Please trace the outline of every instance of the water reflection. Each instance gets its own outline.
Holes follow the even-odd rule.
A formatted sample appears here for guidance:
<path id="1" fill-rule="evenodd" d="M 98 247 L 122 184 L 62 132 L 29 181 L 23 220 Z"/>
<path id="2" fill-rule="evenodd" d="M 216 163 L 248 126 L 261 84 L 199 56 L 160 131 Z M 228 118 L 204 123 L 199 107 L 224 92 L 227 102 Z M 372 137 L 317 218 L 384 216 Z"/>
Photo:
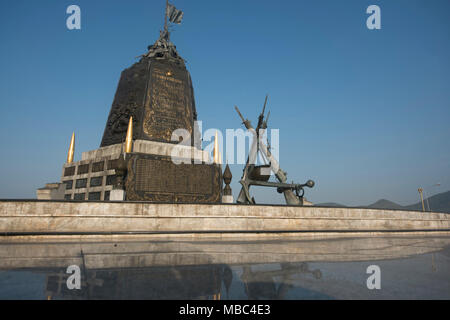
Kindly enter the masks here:
<path id="1" fill-rule="evenodd" d="M 46 275 L 45 294 L 48 299 L 217 299 L 220 292 L 223 270 L 224 266 L 178 266 L 176 267 L 135 268 L 103 270 L 86 270 L 81 285 L 81 290 L 69 290 L 66 285 L 68 275 L 65 269 L 50 271 L 41 271 Z"/>
<path id="2" fill-rule="evenodd" d="M 450 298 L 450 271 L 449 236 L 419 237 L 397 237 L 335 238 L 299 238 L 241 241 L 213 239 L 159 239 L 99 238 L 90 241 L 58 240 L 36 241 L 0 242 L 0 299 L 261 299 L 281 299 L 426 298 Z M 379 265 L 382 271 L 382 290 L 368 290 L 366 284 L 366 267 L 372 264 Z M 66 271 L 69 265 L 78 265 L 81 271 L 81 290 L 67 288 L 67 280 L 70 275 Z"/>
<path id="3" fill-rule="evenodd" d="M 282 263 L 279 270 L 261 271 L 252 271 L 251 266 L 243 266 L 243 273 L 241 279 L 245 285 L 245 290 L 246 294 L 249 299 L 285 299 L 288 291 L 294 287 L 292 283 L 290 283 L 293 278 L 293 275 L 304 273 L 313 275 L 315 279 L 320 279 L 322 276 L 321 270 L 317 269 L 313 271 L 309 270 L 308 264 L 305 261 L 299 264 L 289 263 Z M 277 287 L 275 279 L 281 277 L 279 285 Z"/>

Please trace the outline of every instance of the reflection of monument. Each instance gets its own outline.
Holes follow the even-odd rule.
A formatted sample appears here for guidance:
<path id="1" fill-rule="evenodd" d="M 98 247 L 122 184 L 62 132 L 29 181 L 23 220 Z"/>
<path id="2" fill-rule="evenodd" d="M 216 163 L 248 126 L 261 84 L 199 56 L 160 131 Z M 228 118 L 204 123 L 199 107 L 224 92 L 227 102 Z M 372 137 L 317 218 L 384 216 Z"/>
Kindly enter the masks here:
<path id="1" fill-rule="evenodd" d="M 284 299 L 288 291 L 292 286 L 290 283 L 293 275 L 304 274 L 312 274 L 315 279 L 321 279 L 322 275 L 321 271 L 319 269 L 313 270 L 309 270 L 308 263 L 304 262 L 300 263 L 286 263 L 280 263 L 280 270 L 262 271 L 253 271 L 250 266 L 243 266 L 243 274 L 241 275 L 241 279 L 244 283 L 246 293 L 249 299 Z M 281 278 L 280 284 L 278 286 L 275 282 L 275 278 Z"/>
<path id="2" fill-rule="evenodd" d="M 87 269 L 83 267 L 81 285 L 81 290 L 68 289 L 66 283 L 69 276 L 64 269 L 58 269 L 46 270 L 36 269 L 32 272 L 45 274 L 45 298 L 50 299 L 201 299 L 214 300 L 230 298 L 230 287 L 233 281 L 242 281 L 242 289 L 248 299 L 284 299 L 294 281 L 292 276 L 311 273 L 313 278 L 317 280 L 322 276 L 320 270 L 309 271 L 307 262 L 298 264 L 286 263 L 280 263 L 280 269 L 269 271 L 253 271 L 250 265 L 242 265 L 243 274 L 238 279 L 234 279 L 230 265 L 206 265 L 184 266 L 148 267 L 93 269 Z"/>
<path id="3" fill-rule="evenodd" d="M 74 145 L 72 142 L 69 152 L 72 156 L 64 166 L 61 183 L 65 185 L 64 200 L 141 200 L 155 202 L 181 202 L 216 203 L 221 201 L 222 183 L 220 164 L 209 164 L 209 154 L 201 150 L 201 144 L 196 126 L 197 115 L 191 78 L 183 60 L 171 40 L 167 22 L 180 23 L 184 13 L 166 2 L 165 26 L 158 40 L 148 47 L 148 52 L 141 56 L 140 60 L 122 72 L 105 128 L 101 144 L 99 149 L 83 153 L 81 161 L 72 162 Z M 57 199 L 60 193 L 53 189 L 58 187 L 50 184 L 38 191 L 38 198 Z M 184 130 L 183 139 L 189 137 L 182 145 L 176 145 L 182 141 L 178 136 L 171 137 L 176 129 Z M 172 163 L 173 157 L 186 160 L 181 164 Z M 131 150 L 124 149 L 123 142 L 127 139 Z"/>
<path id="4" fill-rule="evenodd" d="M 123 269 L 119 268 L 111 269 L 87 269 L 83 270 L 80 290 L 71 290 L 67 288 L 66 282 L 69 275 L 65 269 L 45 270 L 32 270 L 38 273 L 46 274 L 45 295 L 47 299 L 211 299 L 211 300 L 220 298 L 220 292 L 222 285 L 222 277 L 224 266 L 218 265 L 206 266 L 185 266 L 163 267 L 129 268 Z"/>

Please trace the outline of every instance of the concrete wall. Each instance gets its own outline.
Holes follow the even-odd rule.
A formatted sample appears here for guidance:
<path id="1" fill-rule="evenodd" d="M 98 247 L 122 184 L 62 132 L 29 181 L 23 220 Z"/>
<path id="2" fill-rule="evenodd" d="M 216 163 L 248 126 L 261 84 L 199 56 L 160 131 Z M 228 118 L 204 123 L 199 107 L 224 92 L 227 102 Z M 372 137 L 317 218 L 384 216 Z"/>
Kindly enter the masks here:
<path id="1" fill-rule="evenodd" d="M 450 215 L 441 213 L 350 208 L 295 207 L 291 206 L 270 206 L 264 205 L 246 206 L 231 204 L 210 205 L 204 204 L 154 204 L 134 202 L 84 202 L 52 201 L 6 201 L 0 201 L 0 233 L 41 232 L 159 232 L 235 232 L 239 231 L 248 232 L 280 231 L 284 232 L 327 231 L 371 231 L 450 230 Z"/>

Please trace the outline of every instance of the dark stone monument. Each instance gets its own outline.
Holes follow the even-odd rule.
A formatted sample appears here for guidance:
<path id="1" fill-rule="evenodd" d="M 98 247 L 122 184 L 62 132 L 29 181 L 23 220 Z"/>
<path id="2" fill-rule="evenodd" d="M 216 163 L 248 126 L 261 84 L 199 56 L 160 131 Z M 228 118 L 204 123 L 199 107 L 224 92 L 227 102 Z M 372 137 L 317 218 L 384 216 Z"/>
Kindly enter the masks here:
<path id="1" fill-rule="evenodd" d="M 194 122 L 197 118 L 193 89 L 190 75 L 185 66 L 184 61 L 178 54 L 174 46 L 163 33 L 154 45 L 149 46 L 149 51 L 141 57 L 140 61 L 122 72 L 110 113 L 104 131 L 101 147 L 124 142 L 129 119 L 133 116 L 133 140 L 138 139 L 174 143 L 179 143 L 171 141 L 172 132 L 179 128 L 188 130 L 192 137 Z"/>
<path id="2" fill-rule="evenodd" d="M 148 47 L 149 51 L 141 57 L 140 61 L 122 72 L 122 73 L 100 147 L 121 143 L 125 140 L 129 118 L 133 116 L 133 140 L 144 140 L 175 144 L 180 141 L 172 141 L 172 132 L 177 129 L 186 129 L 191 135 L 191 148 L 196 148 L 193 143 L 194 127 L 197 116 L 191 77 L 185 66 L 184 60 L 179 56 L 173 43 L 169 41 L 168 33 L 162 32 L 159 39 L 152 45 Z M 127 168 L 125 182 L 126 200 L 136 200 L 156 202 L 177 202 L 216 203 L 221 201 L 222 178 L 220 166 L 215 164 L 194 164 L 191 158 L 191 163 L 175 164 L 169 156 L 133 152 L 126 155 Z"/>
<path id="3" fill-rule="evenodd" d="M 170 40 L 167 22 L 180 23 L 183 13 L 167 3 L 166 8 L 166 20 L 164 30 L 160 32 L 160 37 L 136 63 L 122 72 L 104 131 L 103 137 L 99 149 L 83 153 L 81 161 L 73 162 L 73 156 L 64 164 L 61 184 L 67 187 L 63 198 L 67 200 L 118 201 L 126 200 L 177 203 L 218 203 L 222 201 L 222 180 L 221 165 L 209 162 L 210 156 L 201 149 L 201 142 L 199 130 L 195 129 L 197 116 L 191 78 L 183 60 Z M 177 129 L 183 129 L 190 133 L 191 142 L 187 145 L 179 146 L 180 140 L 172 141 L 172 132 Z M 172 161 L 174 148 L 184 147 L 181 158 L 184 163 L 178 164 Z M 70 154 L 74 148 L 71 142 Z"/>

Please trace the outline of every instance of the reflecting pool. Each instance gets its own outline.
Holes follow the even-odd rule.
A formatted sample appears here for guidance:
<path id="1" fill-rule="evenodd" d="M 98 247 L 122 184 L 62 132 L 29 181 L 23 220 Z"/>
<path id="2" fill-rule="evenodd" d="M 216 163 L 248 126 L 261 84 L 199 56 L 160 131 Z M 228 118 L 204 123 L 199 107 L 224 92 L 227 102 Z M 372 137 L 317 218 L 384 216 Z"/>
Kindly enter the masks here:
<path id="1" fill-rule="evenodd" d="M 0 299 L 239 299 L 450 299 L 450 235 L 421 236 L 415 235 L 390 236 L 314 237 L 310 236 L 258 238 L 169 238 L 144 236 L 86 237 L 80 239 L 67 237 L 39 238 L 5 238 L 0 241 Z M 71 287 L 68 283 L 74 284 L 77 271 L 68 273 L 69 266 L 78 266 L 80 289 Z M 371 271 L 370 266 L 376 266 L 380 272 Z M 380 289 L 371 289 L 377 282 Z"/>

